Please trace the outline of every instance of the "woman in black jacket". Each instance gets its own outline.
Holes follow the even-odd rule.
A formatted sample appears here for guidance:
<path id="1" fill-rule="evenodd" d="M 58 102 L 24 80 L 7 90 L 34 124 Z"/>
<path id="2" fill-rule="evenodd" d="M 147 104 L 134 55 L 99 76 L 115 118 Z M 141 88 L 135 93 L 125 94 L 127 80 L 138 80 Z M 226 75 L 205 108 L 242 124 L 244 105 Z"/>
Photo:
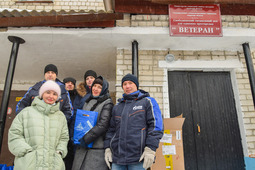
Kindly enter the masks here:
<path id="1" fill-rule="evenodd" d="M 85 134 L 81 140 L 84 140 L 81 142 L 87 145 L 93 142 L 93 147 L 89 148 L 80 146 L 77 147 L 73 164 L 72 170 L 108 170 L 107 166 L 104 159 L 104 141 L 105 135 L 109 127 L 109 123 L 111 118 L 111 114 L 113 106 L 113 103 L 110 97 L 108 89 L 109 85 L 107 81 L 103 77 L 99 76 L 95 80 L 92 85 L 91 89 L 92 93 L 90 97 L 86 101 L 83 107 L 83 110 L 93 111 L 98 112 L 98 116 L 96 125 Z"/>

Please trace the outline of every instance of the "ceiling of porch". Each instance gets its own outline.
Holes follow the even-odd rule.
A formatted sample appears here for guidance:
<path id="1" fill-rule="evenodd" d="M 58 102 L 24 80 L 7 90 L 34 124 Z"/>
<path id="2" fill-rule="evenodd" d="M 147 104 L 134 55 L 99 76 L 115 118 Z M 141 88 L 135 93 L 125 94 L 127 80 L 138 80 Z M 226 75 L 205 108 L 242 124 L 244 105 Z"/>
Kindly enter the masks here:
<path id="1" fill-rule="evenodd" d="M 65 76 L 73 76 L 79 81 L 83 81 L 83 76 L 86 70 L 91 69 L 95 70 L 100 75 L 102 75 L 108 79 L 113 90 L 115 86 L 116 68 L 116 48 L 131 49 L 132 41 L 137 40 L 139 44 L 139 49 L 144 49 L 157 50 L 161 49 L 165 50 L 169 49 L 174 50 L 238 50 L 242 51 L 242 43 L 249 42 L 251 50 L 255 48 L 255 29 L 227 28 L 223 28 L 223 37 L 169 37 L 169 28 L 157 28 L 153 27 L 147 28 L 133 28 L 127 27 L 103 28 L 79 28 L 81 29 L 69 28 L 34 27 L 32 28 L 9 28 L 8 31 L 1 30 L 0 35 L 0 90 L 2 89 L 6 74 L 12 46 L 12 44 L 7 37 L 11 35 L 23 38 L 26 42 L 20 45 L 13 83 L 14 83 L 13 89 L 27 89 L 26 85 L 30 85 L 43 79 L 43 72 L 45 65 L 51 63 L 56 64 L 59 70 L 59 77 L 62 81 Z M 18 84 L 25 85 L 20 88 L 14 84 Z"/>

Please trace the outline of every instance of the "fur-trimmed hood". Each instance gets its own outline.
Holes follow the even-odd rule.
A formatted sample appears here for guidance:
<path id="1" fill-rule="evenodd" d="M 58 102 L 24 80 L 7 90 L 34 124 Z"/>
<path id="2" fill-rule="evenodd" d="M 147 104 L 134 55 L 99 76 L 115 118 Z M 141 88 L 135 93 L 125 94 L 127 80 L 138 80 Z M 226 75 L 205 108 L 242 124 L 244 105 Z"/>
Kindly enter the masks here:
<path id="1" fill-rule="evenodd" d="M 85 82 L 81 82 L 81 84 L 80 82 L 76 89 L 78 93 L 81 97 L 84 97 L 87 93 L 89 89 L 87 85 L 85 85 Z"/>

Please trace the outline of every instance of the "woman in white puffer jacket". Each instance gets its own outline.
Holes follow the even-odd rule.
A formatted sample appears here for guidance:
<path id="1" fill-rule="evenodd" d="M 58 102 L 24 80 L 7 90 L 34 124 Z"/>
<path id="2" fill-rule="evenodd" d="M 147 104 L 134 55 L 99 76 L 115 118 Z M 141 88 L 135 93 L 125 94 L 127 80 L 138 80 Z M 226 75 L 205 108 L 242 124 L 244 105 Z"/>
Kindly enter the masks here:
<path id="1" fill-rule="evenodd" d="M 41 87 L 39 91 L 39 96 L 35 97 L 35 98 L 31 106 L 25 108 L 15 117 L 9 130 L 8 137 L 8 146 L 10 151 L 15 157 L 14 166 L 14 170 L 64 170 L 65 166 L 62 158 L 66 157 L 67 151 L 67 144 L 69 139 L 67 123 L 65 116 L 59 109 L 59 102 L 58 102 L 61 92 L 59 85 L 53 81 L 47 80 Z"/>

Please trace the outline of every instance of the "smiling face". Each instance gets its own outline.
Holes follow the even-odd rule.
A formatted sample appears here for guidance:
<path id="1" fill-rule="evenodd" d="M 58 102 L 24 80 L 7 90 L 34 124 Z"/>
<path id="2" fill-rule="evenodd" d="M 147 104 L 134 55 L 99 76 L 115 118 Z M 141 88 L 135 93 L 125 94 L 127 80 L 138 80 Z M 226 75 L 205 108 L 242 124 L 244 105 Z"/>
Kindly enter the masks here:
<path id="1" fill-rule="evenodd" d="M 92 95 L 95 96 L 99 96 L 102 90 L 102 86 L 99 84 L 94 84 L 92 88 Z"/>
<path id="2" fill-rule="evenodd" d="M 51 71 L 49 71 L 45 73 L 44 76 L 45 80 L 51 80 L 55 81 L 57 76 L 55 72 Z"/>
<path id="3" fill-rule="evenodd" d="M 49 104 L 53 104 L 57 101 L 58 97 L 58 95 L 55 91 L 51 90 L 47 90 L 49 91 L 44 92 L 42 96 L 43 99 L 45 103 Z"/>
<path id="4" fill-rule="evenodd" d="M 138 90 L 136 84 L 134 82 L 130 81 L 124 81 L 122 87 L 124 91 L 125 94 L 130 94 Z"/>

